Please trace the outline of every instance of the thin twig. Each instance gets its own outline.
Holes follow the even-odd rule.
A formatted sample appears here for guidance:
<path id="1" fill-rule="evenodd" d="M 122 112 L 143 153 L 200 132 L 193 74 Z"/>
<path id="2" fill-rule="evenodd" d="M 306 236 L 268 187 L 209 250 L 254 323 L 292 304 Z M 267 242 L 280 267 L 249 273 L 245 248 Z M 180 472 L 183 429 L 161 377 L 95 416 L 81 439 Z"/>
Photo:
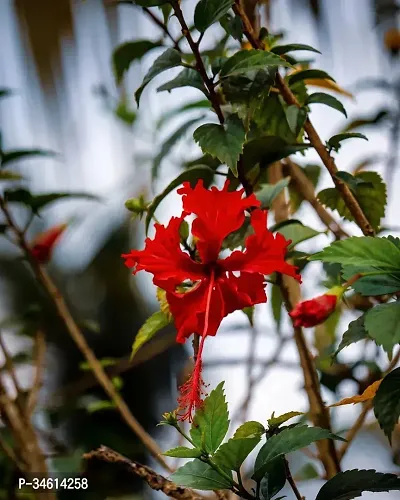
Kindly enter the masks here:
<path id="1" fill-rule="evenodd" d="M 285 468 L 286 477 L 293 491 L 296 498 L 296 499 L 300 500 L 304 500 L 304 498 L 299 491 L 291 473 L 288 462 L 286 458 L 284 458 Z"/>
<path id="2" fill-rule="evenodd" d="M 33 383 L 28 396 L 27 401 L 27 407 L 26 411 L 29 418 L 34 411 L 36 406 L 41 387 L 42 381 L 45 354 L 46 350 L 46 345 L 44 333 L 43 331 L 39 329 L 36 334 L 35 343 L 35 351 L 34 355 L 35 363 L 35 373 Z"/>
<path id="3" fill-rule="evenodd" d="M 161 491 L 169 497 L 179 500 L 205 500 L 200 495 L 187 488 L 181 487 L 170 481 L 150 468 L 130 460 L 111 449 L 102 445 L 99 449 L 86 453 L 83 457 L 88 463 L 87 467 L 97 461 L 111 464 L 120 468 L 120 470 L 124 470 L 128 473 L 141 478 L 155 491 Z"/>
<path id="4" fill-rule="evenodd" d="M 308 117 L 304 125 L 304 129 L 310 142 L 318 154 L 330 174 L 335 185 L 345 203 L 364 235 L 374 236 L 375 232 L 360 206 L 357 200 L 347 185 L 341 179 L 336 176 L 338 169 L 333 158 L 330 154 L 320 138 Z M 241 18 L 244 28 L 244 33 L 252 46 L 256 49 L 265 49 L 265 45 L 255 34 L 252 26 L 243 9 L 239 0 L 235 0 L 233 7 L 234 12 Z M 299 102 L 279 73 L 277 73 L 276 81 L 276 85 L 286 103 L 300 107 Z"/>
<path id="5" fill-rule="evenodd" d="M 132 414 L 129 408 L 124 400 L 115 388 L 100 362 L 95 355 L 86 340 L 80 329 L 72 316 L 62 295 L 57 288 L 43 266 L 32 256 L 30 248 L 25 240 L 25 236 L 15 223 L 2 197 L 0 197 L 0 207 L 6 219 L 8 226 L 14 233 L 18 240 L 18 244 L 25 254 L 38 281 L 50 297 L 59 316 L 62 320 L 70 335 L 85 358 L 98 381 L 106 393 L 115 404 L 120 414 L 126 423 L 139 438 L 148 450 L 160 464 L 168 471 L 172 470 L 161 455 L 162 451 L 157 444 Z"/>
<path id="6" fill-rule="evenodd" d="M 11 378 L 15 387 L 16 393 L 17 395 L 16 400 L 18 405 L 20 406 L 20 398 L 22 391 L 17 377 L 14 363 L 11 355 L 5 343 L 0 331 L 0 348 L 3 353 L 5 360 L 5 366 L 8 371 Z"/>
<path id="7" fill-rule="evenodd" d="M 20 461 L 14 452 L 14 451 L 3 437 L 0 434 L 0 448 L 3 452 L 14 464 L 19 471 L 22 472 L 24 471 L 24 464 L 20 462 Z"/>
<path id="8" fill-rule="evenodd" d="M 154 14 L 148 7 L 142 7 L 143 11 L 150 17 L 155 24 L 161 28 L 161 29 L 166 35 L 173 43 L 176 50 L 180 51 L 179 42 L 174 38 L 166 25 L 156 16 Z"/>

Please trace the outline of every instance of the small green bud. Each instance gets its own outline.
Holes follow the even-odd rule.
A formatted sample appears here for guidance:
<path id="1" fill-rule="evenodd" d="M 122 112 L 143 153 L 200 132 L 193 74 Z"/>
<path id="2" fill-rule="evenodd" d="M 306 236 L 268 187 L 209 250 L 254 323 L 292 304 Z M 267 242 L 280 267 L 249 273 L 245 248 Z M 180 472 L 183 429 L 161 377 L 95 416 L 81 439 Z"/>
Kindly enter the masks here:
<path id="1" fill-rule="evenodd" d="M 174 427 L 178 427 L 177 411 L 175 410 L 171 412 L 167 412 L 162 415 L 164 420 L 163 420 L 157 425 L 169 425 Z"/>
<path id="2" fill-rule="evenodd" d="M 140 195 L 139 198 L 133 198 L 129 199 L 125 202 L 125 206 L 128 210 L 132 212 L 141 219 L 144 213 L 146 213 L 150 204 L 150 203 L 146 201 L 143 195 Z"/>

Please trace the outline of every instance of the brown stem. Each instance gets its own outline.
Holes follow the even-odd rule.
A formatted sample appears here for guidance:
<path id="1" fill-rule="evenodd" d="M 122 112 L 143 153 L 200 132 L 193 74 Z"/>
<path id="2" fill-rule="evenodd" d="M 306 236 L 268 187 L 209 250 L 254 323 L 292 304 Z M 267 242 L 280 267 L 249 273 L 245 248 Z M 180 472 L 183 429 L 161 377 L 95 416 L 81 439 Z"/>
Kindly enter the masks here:
<path id="1" fill-rule="evenodd" d="M 86 469 L 90 474 L 89 466 L 95 466 L 95 462 L 105 462 L 120 468 L 121 471 L 125 470 L 129 474 L 139 477 L 146 481 L 150 488 L 156 491 L 161 491 L 169 497 L 179 500 L 204 500 L 204 498 L 190 489 L 178 486 L 164 477 L 160 475 L 150 468 L 130 460 L 111 449 L 102 445 L 99 449 L 86 453 L 83 457 L 88 463 Z"/>
<path id="2" fill-rule="evenodd" d="M 154 14 L 148 7 L 142 7 L 143 11 L 148 15 L 157 26 L 161 28 L 161 29 L 168 37 L 173 42 L 174 46 L 175 49 L 180 51 L 179 42 L 176 40 L 174 38 L 170 32 L 167 26 L 156 16 Z"/>
<path id="3" fill-rule="evenodd" d="M 42 382 L 43 371 L 44 365 L 44 361 L 46 349 L 46 345 L 44 333 L 42 330 L 38 330 L 35 341 L 35 352 L 34 356 L 35 360 L 35 371 L 34 380 L 30 391 L 27 400 L 27 407 L 26 411 L 28 416 L 31 416 L 35 409 L 40 391 Z"/>
<path id="4" fill-rule="evenodd" d="M 103 367 L 91 349 L 81 331 L 72 316 L 63 297 L 53 282 L 46 270 L 36 259 L 32 257 L 30 249 L 23 233 L 14 222 L 10 213 L 3 199 L 0 196 L 0 207 L 6 219 L 8 226 L 14 233 L 20 247 L 24 252 L 38 281 L 50 297 L 59 316 L 62 320 L 68 332 L 85 358 L 98 381 L 106 393 L 115 404 L 120 414 L 126 423 L 139 438 L 148 450 L 154 457 L 166 470 L 171 471 L 171 469 L 161 455 L 162 451 L 157 444 L 132 414 L 129 408 L 124 400 L 115 388 L 112 382 L 106 373 Z"/>
<path id="5" fill-rule="evenodd" d="M 318 154 L 330 174 L 335 185 L 345 203 L 364 235 L 374 236 L 375 232 L 355 197 L 347 185 L 336 176 L 338 169 L 333 158 L 329 153 L 309 119 L 307 119 L 304 125 L 304 129 L 310 142 Z M 244 27 L 244 33 L 253 47 L 257 49 L 265 49 L 264 43 L 257 38 L 255 34 L 252 26 L 243 9 L 239 0 L 235 0 L 235 3 L 232 8 L 241 19 Z M 279 73 L 277 72 L 276 85 L 286 103 L 290 105 L 300 106 L 295 96 Z"/>
<path id="6" fill-rule="evenodd" d="M 284 458 L 285 468 L 286 477 L 293 491 L 296 498 L 296 499 L 300 500 L 304 500 L 304 498 L 299 491 L 291 473 L 288 462 L 286 458 Z"/>

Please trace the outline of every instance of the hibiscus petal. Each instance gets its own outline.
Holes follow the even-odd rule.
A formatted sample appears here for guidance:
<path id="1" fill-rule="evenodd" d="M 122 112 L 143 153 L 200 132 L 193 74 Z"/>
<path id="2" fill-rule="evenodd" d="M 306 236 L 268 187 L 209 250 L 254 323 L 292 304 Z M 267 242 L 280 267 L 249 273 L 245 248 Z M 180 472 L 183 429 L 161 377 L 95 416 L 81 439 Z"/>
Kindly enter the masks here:
<path id="1" fill-rule="evenodd" d="M 224 269 L 228 271 L 238 271 L 250 273 L 258 273 L 266 275 L 277 272 L 291 276 L 301 282 L 301 277 L 297 271 L 297 267 L 285 262 L 286 251 L 290 241 L 285 239 L 279 232 L 275 235 L 267 229 L 266 225 L 267 221 L 267 212 L 259 209 L 252 211 L 251 218 L 251 224 L 255 232 L 246 239 L 244 252 L 238 251 L 233 252 L 229 257 L 224 260 L 218 261 L 219 265 Z"/>
<path id="2" fill-rule="evenodd" d="M 198 239 L 197 246 L 199 253 L 203 263 L 208 263 L 217 259 L 223 240 L 227 235 L 241 227 L 244 221 L 244 211 L 252 207 L 259 207 L 260 203 L 253 194 L 248 197 L 243 197 L 244 189 L 237 191 L 228 191 L 229 181 L 227 180 L 222 190 L 213 187 L 209 190 L 204 188 L 202 180 L 199 180 L 194 189 L 187 181 L 177 192 L 182 195 L 183 208 L 185 212 L 194 214 L 197 216 L 192 225 L 192 234 Z"/>
<path id="3" fill-rule="evenodd" d="M 265 291 L 265 287 L 264 276 L 260 274 L 255 274 L 242 272 L 239 278 L 231 274 L 226 278 L 218 280 L 225 306 L 225 313 L 228 314 L 238 310 L 261 303 L 265 303 L 267 299 Z"/>
<path id="4" fill-rule="evenodd" d="M 160 224 L 155 224 L 156 232 L 154 239 L 147 238 L 145 242 L 145 246 L 144 250 L 132 250 L 130 253 L 121 255 L 125 260 L 125 265 L 130 268 L 133 268 L 133 274 L 141 270 L 145 270 L 153 274 L 153 283 L 166 290 L 174 291 L 177 286 L 187 279 L 194 281 L 203 280 L 205 276 L 203 269 L 203 265 L 192 260 L 189 255 L 183 252 L 180 247 L 180 241 L 179 228 L 184 217 L 180 217 L 172 217 L 169 223 L 166 227 Z"/>

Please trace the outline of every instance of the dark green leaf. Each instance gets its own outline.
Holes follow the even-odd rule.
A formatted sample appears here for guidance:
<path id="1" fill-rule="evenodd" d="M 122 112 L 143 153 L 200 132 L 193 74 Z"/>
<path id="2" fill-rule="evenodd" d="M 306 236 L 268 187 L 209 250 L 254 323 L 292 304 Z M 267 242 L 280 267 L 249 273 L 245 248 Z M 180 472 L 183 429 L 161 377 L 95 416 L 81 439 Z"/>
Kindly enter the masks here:
<path id="1" fill-rule="evenodd" d="M 343 132 L 347 132 L 355 129 L 361 127 L 377 125 L 381 124 L 385 120 L 390 116 L 390 111 L 385 109 L 379 111 L 371 117 L 361 117 L 353 119 L 350 123 L 349 122 L 343 130 Z"/>
<path id="2" fill-rule="evenodd" d="M 381 383 L 374 399 L 374 412 L 380 426 L 391 443 L 391 437 L 394 429 L 399 420 L 400 414 L 400 368 L 396 368 L 396 369 L 387 374 Z"/>
<path id="3" fill-rule="evenodd" d="M 49 204 L 61 199 L 78 197 L 96 200 L 98 200 L 98 197 L 85 193 L 50 193 L 35 195 L 31 194 L 27 189 L 16 189 L 14 190 L 7 190 L 4 194 L 5 200 L 8 202 L 12 202 L 21 203 L 31 208 L 34 213 L 38 213 L 43 208 Z"/>
<path id="4" fill-rule="evenodd" d="M 286 108 L 286 115 L 287 121 L 291 130 L 296 137 L 298 136 L 304 124 L 307 117 L 307 112 L 305 108 L 298 107 L 297 105 L 292 105 Z"/>
<path id="5" fill-rule="evenodd" d="M 171 14 L 172 12 L 172 5 L 168 3 L 160 6 L 159 7 L 163 15 L 163 20 L 165 25 L 167 25 Z"/>
<path id="6" fill-rule="evenodd" d="M 177 75 L 177 77 L 170 81 L 157 88 L 157 92 L 170 91 L 174 89 L 188 86 L 193 87 L 201 91 L 207 96 L 208 94 L 205 86 L 201 77 L 199 73 L 194 69 L 185 68 L 184 70 Z"/>
<path id="7" fill-rule="evenodd" d="M 169 120 L 184 112 L 189 111 L 200 109 L 210 109 L 210 101 L 207 99 L 203 99 L 201 100 L 195 101 L 183 104 L 183 105 L 173 109 L 169 111 L 162 115 L 162 116 L 158 122 L 157 127 L 160 128 Z M 204 163 L 198 162 L 204 164 Z"/>
<path id="8" fill-rule="evenodd" d="M 255 326 L 254 325 L 254 317 L 255 307 L 253 306 L 249 306 L 244 308 L 243 307 L 242 311 L 246 316 L 247 317 L 251 327 Z"/>
<path id="9" fill-rule="evenodd" d="M 134 340 L 132 347 L 131 360 L 139 349 L 146 343 L 153 338 L 155 334 L 163 328 L 167 326 L 171 322 L 169 317 L 165 313 L 161 311 L 157 311 L 148 318 L 139 330 Z"/>
<path id="10" fill-rule="evenodd" d="M 358 138 L 363 139 L 368 141 L 368 138 L 364 135 L 360 133 L 354 133 L 348 132 L 350 133 L 346 133 L 338 134 L 333 136 L 328 140 L 327 145 L 330 149 L 337 151 L 340 149 L 341 145 L 340 143 L 345 140 L 354 138 Z"/>
<path id="11" fill-rule="evenodd" d="M 260 201 L 263 208 L 270 208 L 273 200 L 289 185 L 290 178 L 288 177 L 279 181 L 275 184 L 260 184 L 261 189 L 255 193 L 256 197 Z"/>
<path id="12" fill-rule="evenodd" d="M 270 500 L 285 486 L 286 480 L 286 470 L 283 456 L 271 461 L 267 467 L 265 474 L 260 483 L 260 489 L 261 495 L 263 500 Z"/>
<path id="13" fill-rule="evenodd" d="M 348 172 L 344 171 L 339 171 L 334 175 L 338 178 L 347 184 L 351 190 L 355 193 L 357 192 L 357 189 L 360 184 L 367 184 L 366 182 L 362 180 L 362 178 L 355 176 L 354 176 Z M 369 187 L 373 187 L 373 186 L 372 182 L 369 186 Z"/>
<path id="14" fill-rule="evenodd" d="M 255 462 L 254 471 L 252 478 L 257 481 L 261 480 L 265 473 L 269 464 L 274 460 L 279 457 L 301 449 L 317 441 L 324 439 L 332 439 L 343 440 L 342 438 L 331 433 L 329 430 L 316 427 L 309 427 L 305 425 L 285 429 L 280 433 L 269 438 L 260 450 Z"/>
<path id="15" fill-rule="evenodd" d="M 288 79 L 289 85 L 291 86 L 298 82 L 303 81 L 307 79 L 325 79 L 335 81 L 330 75 L 325 72 L 321 70 L 313 69 L 305 69 L 307 70 L 302 70 L 295 73 L 289 76 Z"/>
<path id="16" fill-rule="evenodd" d="M 243 424 L 235 431 L 234 435 L 234 439 L 245 438 L 249 438 L 257 436 L 261 437 L 265 433 L 265 429 L 263 425 L 256 421 L 248 421 Z"/>
<path id="17" fill-rule="evenodd" d="M 306 104 L 307 106 L 311 104 L 317 103 L 324 104 L 342 113 L 347 119 L 347 113 L 342 103 L 332 95 L 320 92 L 311 94 L 307 99 Z"/>
<path id="18" fill-rule="evenodd" d="M 212 468 L 212 467 L 201 461 L 196 459 L 186 464 L 173 473 L 169 479 L 180 486 L 181 486 L 203 490 L 213 490 L 228 489 L 232 486 L 233 482 L 228 480 L 228 478 L 222 476 Z"/>
<path id="19" fill-rule="evenodd" d="M 400 270 L 396 272 L 386 274 L 371 276 L 360 277 L 352 286 L 355 291 L 365 296 L 376 296 L 395 293 L 400 290 Z M 344 266 L 342 273 L 343 278 L 346 282 L 353 276 L 359 273 L 370 273 L 379 271 L 381 270 L 374 267 L 348 266 Z"/>
<path id="20" fill-rule="evenodd" d="M 248 115 L 253 115 L 260 105 L 260 97 L 263 95 L 268 94 L 271 87 L 274 84 L 277 71 L 277 67 L 273 66 L 265 69 L 252 71 L 245 74 L 232 76 L 222 79 L 221 86 L 226 100 L 232 103 L 243 103 L 247 105 L 246 107 Z"/>
<path id="21" fill-rule="evenodd" d="M 147 40 L 137 40 L 123 43 L 116 48 L 113 53 L 112 58 L 114 72 L 117 84 L 120 84 L 125 74 L 128 70 L 131 64 L 135 61 L 140 61 L 142 57 L 154 48 L 161 46 L 161 41 L 154 42 Z"/>
<path id="22" fill-rule="evenodd" d="M 364 491 L 374 492 L 383 492 L 396 490 L 400 490 L 400 480 L 396 475 L 380 473 L 373 470 L 353 470 L 349 470 L 344 472 L 340 472 L 322 486 L 315 500 L 351 500 L 361 496 Z"/>
<path id="23" fill-rule="evenodd" d="M 213 457 L 214 462 L 222 467 L 235 471 L 239 470 L 244 461 L 261 440 L 261 434 L 255 437 L 239 438 L 234 438 L 230 439 L 225 443 L 221 445 Z"/>
<path id="24" fill-rule="evenodd" d="M 312 238 L 320 234 L 323 234 L 323 232 L 317 231 L 307 226 L 305 226 L 300 222 L 294 219 L 292 219 L 277 229 L 275 229 L 287 239 L 292 241 L 288 247 L 288 249 L 294 248 L 294 246 L 301 242 Z"/>
<path id="25" fill-rule="evenodd" d="M 221 248 L 226 249 L 234 250 L 239 247 L 243 247 L 247 237 L 254 232 L 252 227 L 250 224 L 250 219 L 246 218 L 242 226 L 238 230 L 231 233 L 226 237 Z"/>
<path id="26" fill-rule="evenodd" d="M 195 448 L 189 448 L 181 446 L 169 450 L 163 453 L 164 457 L 165 456 L 180 458 L 199 458 L 201 455 L 201 451 Z"/>
<path id="27" fill-rule="evenodd" d="M 188 169 L 183 172 L 166 187 L 163 192 L 155 197 L 152 202 L 148 209 L 145 223 L 146 233 L 147 234 L 150 223 L 155 211 L 159 205 L 168 194 L 183 183 L 188 181 L 194 184 L 200 179 L 209 180 L 214 176 L 214 171 L 210 167 L 203 165 L 199 165 Z"/>
<path id="28" fill-rule="evenodd" d="M 47 150 L 34 149 L 30 150 L 28 149 L 26 150 L 19 150 L 3 152 L 2 160 L 1 161 L 1 165 L 4 166 L 15 161 L 25 159 L 29 159 L 33 157 L 52 157 L 59 156 L 55 152 Z"/>
<path id="29" fill-rule="evenodd" d="M 292 411 L 285 413 L 275 418 L 274 414 L 274 412 L 269 420 L 268 418 L 268 428 L 270 429 L 279 427 L 280 425 L 297 416 L 303 415 L 303 413 L 301 412 L 295 411 Z"/>
<path id="30" fill-rule="evenodd" d="M 335 353 L 334 354 L 334 358 L 338 355 L 340 351 L 349 346 L 362 340 L 370 338 L 365 328 L 365 314 L 355 320 L 349 323 L 348 328 L 344 334 L 340 343 Z"/>
<path id="31" fill-rule="evenodd" d="M 317 261 L 339 263 L 343 265 L 355 265 L 368 267 L 369 266 L 384 270 L 388 270 L 388 272 L 396 272 L 400 267 L 400 249 L 387 238 L 382 238 L 365 236 L 363 237 L 351 237 L 344 240 L 335 242 L 321 251 L 311 256 L 308 260 Z"/>
<path id="32" fill-rule="evenodd" d="M 136 101 L 139 107 L 140 98 L 143 91 L 150 81 L 157 76 L 163 72 L 167 70 L 181 65 L 181 57 L 180 53 L 176 50 L 169 47 L 166 51 L 157 58 L 148 72 L 145 76 L 141 85 L 135 93 Z"/>
<path id="33" fill-rule="evenodd" d="M 181 138 L 186 135 L 192 126 L 205 118 L 201 116 L 192 119 L 187 122 L 183 123 L 180 127 L 167 138 L 162 145 L 160 151 L 153 161 L 151 176 L 153 180 L 157 177 L 161 163 L 165 156 L 170 153 L 172 149 Z"/>
<path id="34" fill-rule="evenodd" d="M 221 70 L 221 78 L 225 78 L 229 76 L 245 74 L 255 70 L 265 69 L 269 66 L 283 66 L 290 67 L 291 65 L 286 61 L 280 57 L 267 51 L 254 49 L 250 50 L 242 50 L 237 52 L 225 62 Z"/>
<path id="35" fill-rule="evenodd" d="M 220 19 L 220 23 L 222 27 L 228 35 L 232 36 L 235 40 L 241 41 L 243 37 L 243 25 L 242 21 L 239 16 L 233 16 L 228 13 Z"/>
<path id="36" fill-rule="evenodd" d="M 377 230 L 379 227 L 381 219 L 384 217 L 387 198 L 386 190 L 386 186 L 379 174 L 376 172 L 359 172 L 354 177 L 363 181 L 356 186 L 355 193 L 357 200 L 372 226 Z M 341 197 L 338 191 L 334 188 L 329 188 L 319 192 L 318 197 L 323 204 L 333 210 L 337 210 L 340 215 L 350 221 L 354 221 L 354 218 Z"/>
<path id="37" fill-rule="evenodd" d="M 255 111 L 253 119 L 262 133 L 269 136 L 277 136 L 288 142 L 296 143 L 296 134 L 292 130 L 289 124 L 287 114 L 286 115 L 287 106 L 280 95 L 273 93 L 269 94 L 265 92 L 258 101 L 258 106 Z"/>
<path id="38" fill-rule="evenodd" d="M 272 285 L 271 298 L 271 306 L 274 320 L 275 320 L 278 330 L 279 332 L 281 323 L 282 311 L 283 299 L 281 291 L 279 286 L 275 285 Z"/>
<path id="39" fill-rule="evenodd" d="M 285 45 L 282 45 L 273 47 L 270 51 L 276 54 L 281 55 L 294 51 L 310 51 L 321 54 L 322 53 L 318 50 L 309 45 L 303 44 L 289 44 Z"/>
<path id="40" fill-rule="evenodd" d="M 400 343 L 400 302 L 393 302 L 395 303 L 379 304 L 368 311 L 365 318 L 365 327 L 369 335 L 377 344 L 382 346 L 387 353 L 391 354 L 393 349 L 396 344 Z"/>
<path id="41" fill-rule="evenodd" d="M 200 448 L 204 448 L 207 453 L 214 453 L 222 442 L 228 430 L 229 424 L 229 415 L 223 387 L 224 383 L 222 381 L 210 394 L 204 401 L 202 407 L 197 410 L 190 430 L 191 437 L 196 446 Z"/>
<path id="42" fill-rule="evenodd" d="M 200 0 L 196 6 L 194 14 L 194 24 L 197 30 L 202 33 L 206 31 L 206 29 L 214 23 L 218 21 L 229 11 L 231 7 L 234 2 L 233 0 Z"/>
<path id="43" fill-rule="evenodd" d="M 164 4 L 168 3 L 168 0 L 133 0 L 133 2 L 140 6 L 145 7 L 160 6 Z"/>
<path id="44" fill-rule="evenodd" d="M 306 150 L 309 146 L 305 144 L 288 144 L 285 140 L 280 137 L 272 136 L 266 136 L 249 141 L 245 144 L 243 152 L 243 163 L 246 170 L 250 170 L 254 166 L 260 162 L 260 166 L 265 167 L 274 162 L 291 155 L 297 152 Z"/>
<path id="45" fill-rule="evenodd" d="M 242 121 L 237 115 L 231 115 L 226 121 L 224 125 L 210 124 L 203 125 L 196 130 L 193 135 L 194 139 L 199 145 L 203 152 L 218 158 L 221 162 L 226 163 L 236 177 L 237 175 L 237 163 L 242 152 L 246 134 Z"/>

